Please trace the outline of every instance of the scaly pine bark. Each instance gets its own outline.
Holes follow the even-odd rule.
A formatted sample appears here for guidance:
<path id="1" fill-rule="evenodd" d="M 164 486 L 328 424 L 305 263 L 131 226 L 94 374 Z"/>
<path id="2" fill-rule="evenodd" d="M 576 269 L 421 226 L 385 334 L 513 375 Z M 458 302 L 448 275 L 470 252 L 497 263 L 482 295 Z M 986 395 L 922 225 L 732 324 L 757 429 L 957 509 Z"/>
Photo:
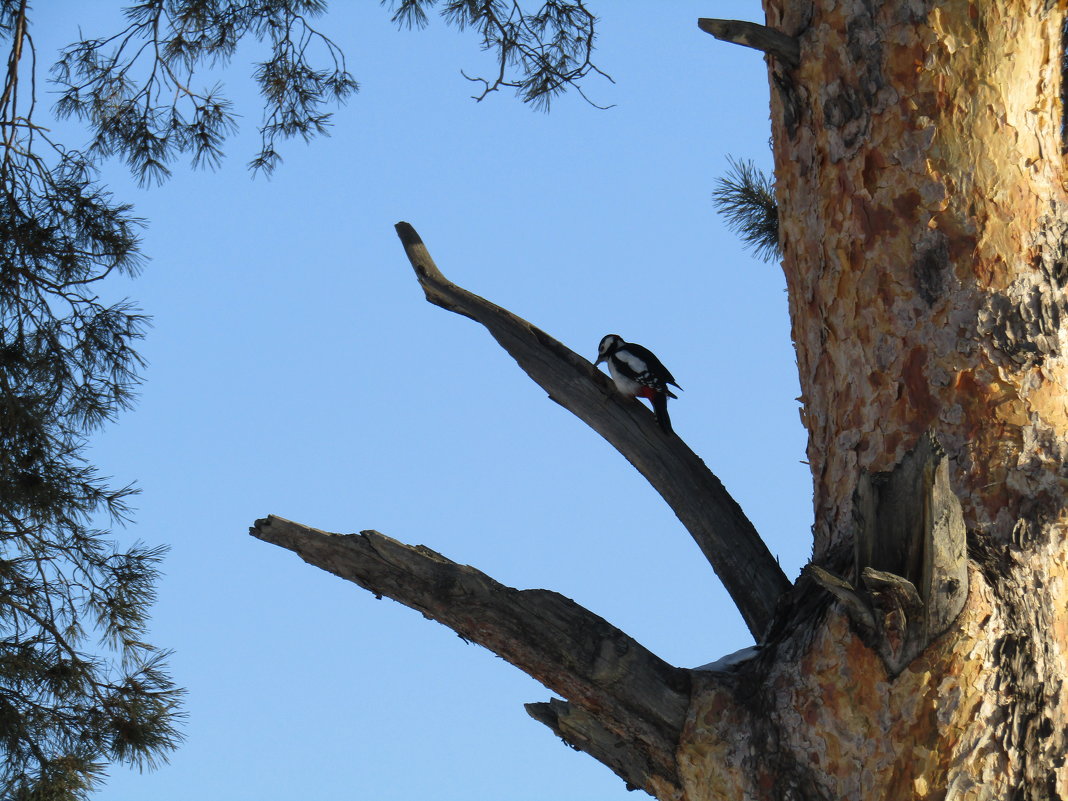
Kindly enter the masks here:
<path id="1" fill-rule="evenodd" d="M 891 470 L 928 430 L 946 449 L 950 484 L 961 502 L 970 555 L 969 599 L 959 619 L 917 659 L 894 677 L 849 623 L 844 604 L 793 616 L 791 627 L 749 671 L 729 685 L 718 678 L 697 692 L 679 757 L 688 799 L 1068 798 L 1065 677 L 1068 673 L 1068 570 L 1065 554 L 1068 483 L 1068 306 L 1060 94 L 1064 4 L 1029 0 L 870 3 L 863 0 L 765 0 L 769 26 L 799 38 L 802 64 L 796 70 L 771 61 L 773 128 L 781 235 L 815 491 L 815 562 L 848 574 L 857 532 L 856 490 L 862 474 Z"/>

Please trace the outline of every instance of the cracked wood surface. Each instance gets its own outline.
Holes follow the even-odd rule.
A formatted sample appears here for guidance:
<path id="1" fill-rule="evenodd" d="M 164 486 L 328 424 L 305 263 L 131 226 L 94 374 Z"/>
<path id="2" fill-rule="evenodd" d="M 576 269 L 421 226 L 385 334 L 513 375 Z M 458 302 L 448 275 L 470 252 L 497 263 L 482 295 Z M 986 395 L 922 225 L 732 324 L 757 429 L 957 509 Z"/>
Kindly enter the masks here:
<path id="1" fill-rule="evenodd" d="M 895 676 L 949 628 L 965 604 L 968 586 L 966 536 L 960 502 L 949 486 L 947 458 L 936 439 L 928 434 L 890 471 L 874 475 L 862 474 L 856 493 L 854 561 L 851 584 L 812 563 L 806 569 L 814 580 L 841 601 L 867 643 L 879 653 L 890 675 Z"/>
<path id="2" fill-rule="evenodd" d="M 412 225 L 402 222 L 395 227 L 428 301 L 481 323 L 550 398 L 580 418 L 617 449 L 642 474 L 662 496 L 692 536 L 726 588 L 756 640 L 760 641 L 775 611 L 777 601 L 790 585 L 778 564 L 742 510 L 707 466 L 677 435 L 664 435 L 645 406 L 618 393 L 608 378 L 587 361 L 527 321 L 445 279 Z"/>

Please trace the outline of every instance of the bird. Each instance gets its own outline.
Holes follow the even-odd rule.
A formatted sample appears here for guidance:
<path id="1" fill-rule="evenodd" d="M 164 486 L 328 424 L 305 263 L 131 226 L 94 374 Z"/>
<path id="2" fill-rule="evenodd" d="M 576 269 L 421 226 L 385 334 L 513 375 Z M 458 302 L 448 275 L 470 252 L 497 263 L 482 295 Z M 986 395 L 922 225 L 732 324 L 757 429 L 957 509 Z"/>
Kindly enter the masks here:
<path id="1" fill-rule="evenodd" d="M 607 334 L 600 342 L 595 366 L 606 361 L 616 388 L 626 396 L 650 399 L 658 423 L 663 431 L 670 434 L 672 430 L 667 408 L 667 398 L 678 398 L 670 390 L 668 384 L 681 389 L 672 375 L 656 356 L 643 346 L 627 342 L 618 334 Z"/>

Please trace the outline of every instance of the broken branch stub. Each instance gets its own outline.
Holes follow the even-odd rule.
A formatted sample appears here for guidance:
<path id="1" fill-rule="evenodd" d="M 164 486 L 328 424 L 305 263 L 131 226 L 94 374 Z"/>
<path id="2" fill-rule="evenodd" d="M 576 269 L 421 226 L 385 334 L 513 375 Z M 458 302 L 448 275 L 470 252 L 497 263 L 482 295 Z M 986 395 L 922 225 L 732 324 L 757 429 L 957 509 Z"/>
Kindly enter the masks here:
<path id="1" fill-rule="evenodd" d="M 413 226 L 401 221 L 395 228 L 428 301 L 479 322 L 553 400 L 573 413 L 615 447 L 653 485 L 687 529 L 723 583 L 756 640 L 760 641 L 773 617 L 778 599 L 791 586 L 778 564 L 740 507 L 706 465 L 677 435 L 665 435 L 642 404 L 621 395 L 606 376 L 585 359 L 527 321 L 447 280 L 437 267 Z"/>
<path id="2" fill-rule="evenodd" d="M 800 63 L 800 43 L 796 38 L 766 26 L 747 21 L 700 18 L 697 26 L 703 31 L 722 41 L 733 43 L 762 51 L 778 58 L 791 67 L 798 67 Z"/>
<path id="3" fill-rule="evenodd" d="M 893 470 L 872 475 L 862 472 L 854 495 L 855 543 L 853 584 L 812 565 L 808 573 L 822 586 L 841 600 L 847 613 L 883 659 L 891 676 L 898 673 L 951 625 L 965 604 L 968 592 L 966 534 L 961 503 L 950 487 L 947 457 L 933 435 L 927 433 Z"/>
<path id="4" fill-rule="evenodd" d="M 628 790 L 648 789 L 652 780 L 659 779 L 662 772 L 645 751 L 636 743 L 621 741 L 617 734 L 604 726 L 599 720 L 581 707 L 554 698 L 547 702 L 525 704 L 526 710 L 531 717 L 547 726 L 558 736 L 572 747 L 589 755 L 613 770 L 626 784 Z M 673 774 L 671 783 L 677 786 L 678 780 Z M 668 795 L 652 792 L 660 799 Z"/>

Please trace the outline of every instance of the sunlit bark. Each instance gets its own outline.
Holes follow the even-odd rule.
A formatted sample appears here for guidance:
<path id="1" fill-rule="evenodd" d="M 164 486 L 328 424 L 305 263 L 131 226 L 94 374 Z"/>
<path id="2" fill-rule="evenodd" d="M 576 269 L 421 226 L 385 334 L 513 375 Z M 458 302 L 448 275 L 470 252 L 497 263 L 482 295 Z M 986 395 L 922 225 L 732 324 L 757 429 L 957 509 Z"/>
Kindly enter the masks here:
<path id="1" fill-rule="evenodd" d="M 748 675 L 754 702 L 725 701 L 723 691 L 697 692 L 680 758 L 690 798 L 1068 798 L 1066 673 L 1068 582 L 1065 554 L 1068 477 L 1068 307 L 1060 96 L 1063 4 L 1014 0 L 870 3 L 857 0 L 767 0 L 768 24 L 801 41 L 799 68 L 770 60 L 775 158 L 782 241 L 814 484 L 816 562 L 856 584 L 862 563 L 854 559 L 862 476 L 892 469 L 928 430 L 946 449 L 950 484 L 959 499 L 968 533 L 970 594 L 963 612 L 946 632 L 896 676 L 862 638 L 861 614 L 836 600 L 824 614 L 799 612 Z"/>

